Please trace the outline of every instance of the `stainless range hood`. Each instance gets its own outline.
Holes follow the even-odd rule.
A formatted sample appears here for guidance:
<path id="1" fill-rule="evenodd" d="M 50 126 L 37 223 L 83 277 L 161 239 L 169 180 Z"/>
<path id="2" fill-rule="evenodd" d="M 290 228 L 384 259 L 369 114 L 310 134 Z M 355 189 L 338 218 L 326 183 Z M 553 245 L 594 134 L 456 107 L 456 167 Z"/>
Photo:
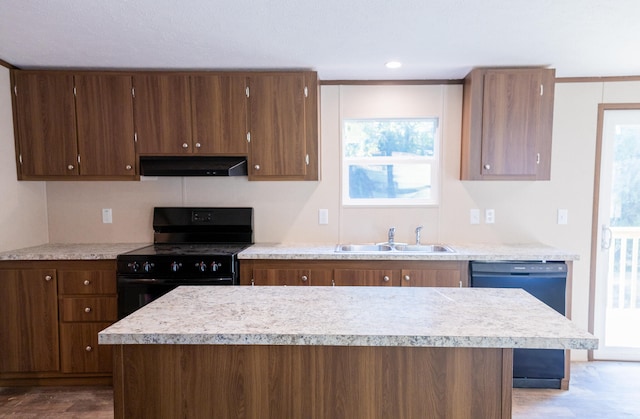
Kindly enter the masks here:
<path id="1" fill-rule="evenodd" d="M 246 157 L 215 156 L 140 156 L 140 175 L 147 176 L 247 176 L 247 161 Z"/>

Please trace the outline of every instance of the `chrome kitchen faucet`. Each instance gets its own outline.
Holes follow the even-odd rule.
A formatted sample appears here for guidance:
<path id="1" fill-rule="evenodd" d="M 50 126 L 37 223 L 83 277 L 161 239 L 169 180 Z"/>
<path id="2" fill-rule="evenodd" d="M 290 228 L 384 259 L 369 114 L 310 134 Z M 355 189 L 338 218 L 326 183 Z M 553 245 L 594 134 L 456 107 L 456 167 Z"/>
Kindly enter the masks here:
<path id="1" fill-rule="evenodd" d="M 415 230 L 416 245 L 420 245 L 421 236 L 421 232 L 423 228 L 423 226 L 418 226 Z"/>

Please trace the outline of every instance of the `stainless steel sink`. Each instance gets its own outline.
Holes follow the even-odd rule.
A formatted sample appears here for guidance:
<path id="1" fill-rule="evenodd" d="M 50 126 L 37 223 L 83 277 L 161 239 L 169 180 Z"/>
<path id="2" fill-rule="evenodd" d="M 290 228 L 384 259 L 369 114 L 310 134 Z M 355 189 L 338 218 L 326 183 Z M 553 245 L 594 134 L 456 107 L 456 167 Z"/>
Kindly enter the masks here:
<path id="1" fill-rule="evenodd" d="M 412 252 L 435 253 L 454 253 L 455 251 L 450 247 L 443 245 L 436 245 L 432 244 L 428 245 L 419 245 L 397 244 L 393 245 L 385 244 L 341 244 L 336 247 L 336 252 Z"/>
<path id="2" fill-rule="evenodd" d="M 436 245 L 432 244 L 430 245 L 396 245 L 395 250 L 402 252 L 414 252 L 437 253 L 452 253 L 455 251 L 448 246 L 440 245 Z"/>
<path id="3" fill-rule="evenodd" d="M 393 249 L 390 245 L 378 244 L 339 244 L 336 249 L 337 252 L 383 252 L 392 251 Z"/>

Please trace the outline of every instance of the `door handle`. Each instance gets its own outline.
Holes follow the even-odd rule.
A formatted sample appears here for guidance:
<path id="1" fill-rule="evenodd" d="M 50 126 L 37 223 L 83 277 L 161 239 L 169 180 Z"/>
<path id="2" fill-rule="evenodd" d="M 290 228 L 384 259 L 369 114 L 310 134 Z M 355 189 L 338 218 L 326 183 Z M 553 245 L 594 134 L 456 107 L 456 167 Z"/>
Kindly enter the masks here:
<path id="1" fill-rule="evenodd" d="M 607 250 L 610 248 L 611 244 L 612 236 L 612 232 L 608 225 L 602 225 L 601 238 L 601 249 L 603 250 Z"/>

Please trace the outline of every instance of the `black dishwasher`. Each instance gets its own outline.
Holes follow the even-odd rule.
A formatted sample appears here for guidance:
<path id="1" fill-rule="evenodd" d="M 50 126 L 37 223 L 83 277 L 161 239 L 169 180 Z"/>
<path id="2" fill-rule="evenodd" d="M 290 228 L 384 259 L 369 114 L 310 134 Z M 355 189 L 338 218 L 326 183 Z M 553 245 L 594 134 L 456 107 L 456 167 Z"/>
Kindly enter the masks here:
<path id="1" fill-rule="evenodd" d="M 563 262 L 483 262 L 471 261 L 470 266 L 470 279 L 471 287 L 494 288 L 521 288 L 560 313 L 565 315 L 567 265 Z M 514 349 L 513 382 L 513 387 L 526 388 L 561 388 L 561 381 L 564 376 L 564 350 L 558 349 Z"/>

